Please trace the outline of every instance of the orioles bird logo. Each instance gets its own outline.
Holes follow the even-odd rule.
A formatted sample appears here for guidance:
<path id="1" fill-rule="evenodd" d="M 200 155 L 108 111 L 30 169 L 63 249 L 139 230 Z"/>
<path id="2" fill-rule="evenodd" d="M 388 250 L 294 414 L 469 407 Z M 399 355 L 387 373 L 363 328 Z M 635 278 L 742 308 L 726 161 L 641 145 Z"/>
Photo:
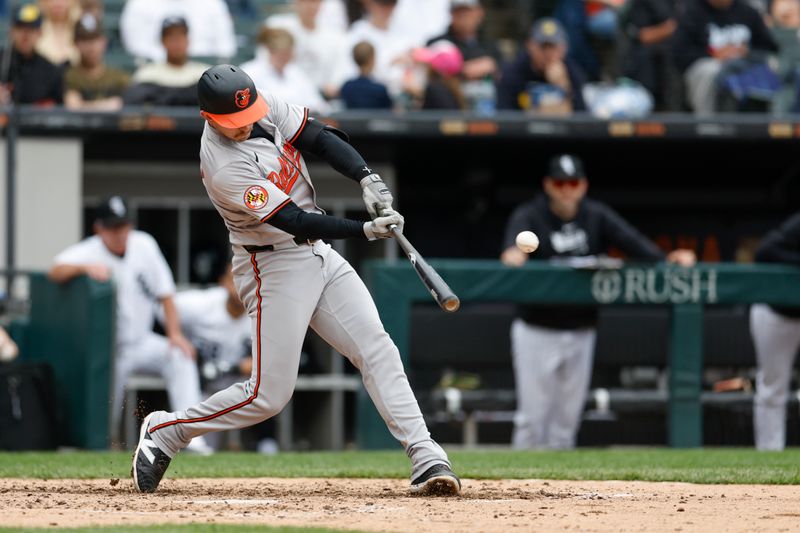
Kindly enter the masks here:
<path id="1" fill-rule="evenodd" d="M 260 209 L 266 205 L 268 198 L 268 193 L 262 186 L 252 186 L 245 191 L 244 198 L 244 202 L 247 207 L 252 210 L 256 210 Z"/>
<path id="2" fill-rule="evenodd" d="M 250 89 L 246 88 L 247 89 L 240 90 L 235 93 L 235 104 L 238 108 L 243 109 L 247 107 L 251 98 Z"/>

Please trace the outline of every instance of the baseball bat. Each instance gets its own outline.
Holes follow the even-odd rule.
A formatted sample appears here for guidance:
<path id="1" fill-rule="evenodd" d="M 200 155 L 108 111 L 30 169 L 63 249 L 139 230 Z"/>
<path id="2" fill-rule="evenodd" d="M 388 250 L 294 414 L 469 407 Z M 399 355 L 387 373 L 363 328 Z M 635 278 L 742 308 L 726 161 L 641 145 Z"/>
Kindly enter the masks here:
<path id="1" fill-rule="evenodd" d="M 405 236 L 399 231 L 394 224 L 390 228 L 393 236 L 411 263 L 423 284 L 429 291 L 439 306 L 446 312 L 452 313 L 457 311 L 460 306 L 460 301 L 458 297 L 436 271 L 424 259 Z"/>

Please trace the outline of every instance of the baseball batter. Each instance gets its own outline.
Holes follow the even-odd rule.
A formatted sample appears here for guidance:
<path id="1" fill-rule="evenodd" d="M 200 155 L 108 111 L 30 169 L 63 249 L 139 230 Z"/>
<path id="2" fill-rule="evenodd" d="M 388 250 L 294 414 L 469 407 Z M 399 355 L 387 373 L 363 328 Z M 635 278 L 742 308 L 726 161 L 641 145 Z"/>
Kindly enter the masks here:
<path id="1" fill-rule="evenodd" d="M 786 414 L 793 368 L 800 342 L 800 309 L 756 304 L 750 310 L 750 326 L 756 354 L 757 365 L 756 388 L 754 400 L 754 431 L 756 448 L 760 450 L 783 450 L 786 443 Z M 765 236 L 756 252 L 756 260 L 760 262 L 770 262 L 800 265 L 800 212 Z"/>
<path id="2" fill-rule="evenodd" d="M 132 474 L 137 491 L 155 491 L 172 457 L 195 437 L 214 431 L 246 427 L 276 415 L 292 397 L 302 344 L 309 325 L 361 371 L 364 385 L 392 434 L 404 447 L 412 463 L 411 492 L 422 493 L 457 494 L 461 483 L 452 470 L 446 453 L 432 440 L 405 374 L 397 348 L 385 332 L 369 292 L 351 266 L 322 239 L 351 238 L 372 240 L 389 237 L 392 224 L 402 229 L 404 218 L 392 208 L 393 197 L 383 182 L 346 141 L 347 135 L 310 118 L 306 109 L 257 92 L 251 78 L 232 65 L 218 65 L 205 71 L 198 84 L 198 100 L 206 123 L 201 142 L 201 173 L 207 193 L 228 227 L 233 250 L 233 273 L 237 291 L 252 320 L 253 371 L 249 380 L 220 391 L 202 403 L 177 412 L 156 411 L 145 418 L 133 460 Z M 364 222 L 327 216 L 316 204 L 316 194 L 302 153 L 314 153 L 338 171 L 362 185 L 364 201 L 373 220 Z"/>

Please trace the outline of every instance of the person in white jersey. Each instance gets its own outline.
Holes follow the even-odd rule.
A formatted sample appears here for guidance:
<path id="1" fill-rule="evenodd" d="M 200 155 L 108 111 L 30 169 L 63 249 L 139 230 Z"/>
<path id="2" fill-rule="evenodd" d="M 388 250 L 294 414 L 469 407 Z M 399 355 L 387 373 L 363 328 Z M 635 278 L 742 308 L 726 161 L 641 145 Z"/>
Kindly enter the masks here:
<path id="1" fill-rule="evenodd" d="M 125 383 L 132 374 L 141 373 L 161 375 L 166 381 L 170 406 L 174 409 L 184 409 L 198 402 L 201 397 L 195 349 L 182 333 L 179 316 L 174 301 L 175 286 L 170 269 L 156 241 L 147 233 L 133 229 L 129 209 L 123 197 L 113 195 L 98 207 L 94 224 L 94 235 L 71 246 L 56 256 L 48 275 L 56 283 L 65 283 L 79 276 L 86 275 L 98 281 L 113 281 L 116 288 L 116 354 L 112 406 L 112 432 L 117 431 L 122 413 Z M 166 337 L 152 332 L 158 304 L 164 308 Z M 192 443 L 188 450 L 203 453 L 212 451 L 201 437 Z"/>
<path id="2" fill-rule="evenodd" d="M 201 175 L 208 194 L 229 230 L 233 253 L 233 274 L 238 293 L 252 320 L 253 370 L 250 379 L 219 392 L 198 405 L 174 412 L 155 411 L 144 419 L 131 470 L 135 488 L 143 493 L 155 491 L 172 458 L 193 438 L 214 431 L 247 427 L 276 415 L 291 398 L 297 376 L 302 343 L 309 326 L 361 371 L 365 388 L 395 438 L 403 445 L 412 465 L 411 492 L 423 494 L 458 494 L 461 486 L 443 449 L 432 439 L 404 371 L 398 350 L 384 329 L 371 296 L 354 269 L 324 239 L 352 238 L 373 240 L 390 237 L 393 225 L 402 231 L 404 218 L 392 209 L 393 197 L 383 182 L 348 142 L 346 134 L 309 117 L 307 109 L 258 93 L 252 80 L 238 67 L 218 64 L 205 72 L 198 83 L 198 101 L 206 122 L 200 146 Z M 373 220 L 365 222 L 329 216 L 316 204 L 316 194 L 302 153 L 312 153 L 352 180 L 360 183 L 366 207 Z"/>

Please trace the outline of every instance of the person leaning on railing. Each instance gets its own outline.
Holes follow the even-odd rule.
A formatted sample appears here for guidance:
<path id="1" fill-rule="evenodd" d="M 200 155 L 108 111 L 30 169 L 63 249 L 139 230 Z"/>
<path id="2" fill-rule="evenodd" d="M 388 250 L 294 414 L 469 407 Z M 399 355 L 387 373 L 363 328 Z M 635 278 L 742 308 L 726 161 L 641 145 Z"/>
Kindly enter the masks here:
<path id="1" fill-rule="evenodd" d="M 511 329 L 512 353 L 517 395 L 517 410 L 514 420 L 513 447 L 518 448 L 544 448 L 565 449 L 574 447 L 591 375 L 593 354 L 596 335 L 597 306 L 522 305 Z M 692 266 L 697 261 L 693 251 L 680 249 L 665 253 L 605 204 L 586 197 L 588 182 L 582 163 L 576 156 L 564 154 L 552 158 L 549 172 L 543 181 L 544 193 L 520 205 L 512 214 L 507 225 L 501 260 L 505 265 L 517 267 L 525 263 L 529 256 L 514 245 L 517 234 L 530 229 L 542 239 L 533 259 L 572 258 L 601 255 L 608 252 L 608 247 L 618 248 L 631 258 L 653 261 L 665 260 L 683 266 Z"/>

